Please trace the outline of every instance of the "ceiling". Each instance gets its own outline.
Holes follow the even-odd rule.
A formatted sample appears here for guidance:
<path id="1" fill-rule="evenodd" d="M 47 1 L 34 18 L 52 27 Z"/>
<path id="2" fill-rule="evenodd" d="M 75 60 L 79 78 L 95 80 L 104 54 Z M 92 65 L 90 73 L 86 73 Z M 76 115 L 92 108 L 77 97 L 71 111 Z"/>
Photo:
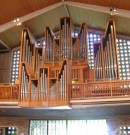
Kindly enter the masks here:
<path id="1" fill-rule="evenodd" d="M 114 5 L 117 9 L 117 15 L 113 16 L 115 20 L 118 34 L 119 33 L 124 34 L 128 36 L 130 35 L 130 1 L 126 0 L 104 0 L 67 0 L 69 1 L 63 0 L 20 0 L 10 0 L 12 1 L 6 0 L 1 0 L 0 9 L 0 40 L 5 43 L 5 44 L 11 48 L 12 48 L 16 47 L 20 45 L 20 41 L 22 28 L 27 28 L 31 31 L 35 38 L 38 38 L 43 37 L 45 28 L 46 26 L 50 26 L 53 30 L 53 31 L 57 31 L 59 28 L 60 21 L 60 17 L 67 16 L 71 16 L 74 25 L 78 25 L 78 27 L 81 23 L 86 22 L 88 26 L 88 28 L 96 29 L 104 31 L 107 23 L 108 19 L 112 17 L 110 14 L 109 7 Z M 20 17 L 22 24 L 21 26 L 15 26 L 14 22 L 13 21 L 16 17 Z"/>

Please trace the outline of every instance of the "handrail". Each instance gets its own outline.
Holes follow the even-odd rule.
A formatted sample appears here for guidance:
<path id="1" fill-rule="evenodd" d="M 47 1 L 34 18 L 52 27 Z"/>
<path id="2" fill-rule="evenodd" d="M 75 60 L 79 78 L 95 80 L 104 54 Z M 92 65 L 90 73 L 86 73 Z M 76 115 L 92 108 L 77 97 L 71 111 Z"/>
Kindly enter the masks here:
<path id="1" fill-rule="evenodd" d="M 16 100 L 14 101 L 18 100 L 18 96 L 19 90 L 18 86 L 12 85 L 0 85 L 0 101 L 4 101 L 2 100 L 6 101 L 4 100 L 11 101 L 9 100 L 13 101 Z"/>
<path id="2" fill-rule="evenodd" d="M 115 81 L 105 81 L 101 83 L 102 82 L 96 82 L 79 83 L 72 84 L 71 89 L 71 96 L 70 94 L 71 99 L 80 99 L 99 98 L 120 97 L 120 96 L 122 97 L 126 97 L 130 96 L 130 81 L 128 80 L 119 80 Z"/>

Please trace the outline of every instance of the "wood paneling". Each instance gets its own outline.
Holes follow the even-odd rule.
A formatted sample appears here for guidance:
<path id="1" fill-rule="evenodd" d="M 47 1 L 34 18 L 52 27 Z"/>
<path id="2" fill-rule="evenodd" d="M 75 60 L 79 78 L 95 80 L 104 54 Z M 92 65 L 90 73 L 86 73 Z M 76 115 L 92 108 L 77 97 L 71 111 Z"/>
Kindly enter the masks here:
<path id="1" fill-rule="evenodd" d="M 117 8 L 123 9 L 130 10 L 130 1 L 126 0 L 64 0 L 67 1 L 76 2 L 88 4 L 96 5 L 108 7 L 111 6 L 115 6 Z"/>
<path id="2" fill-rule="evenodd" d="M 58 2 L 60 2 L 60 0 L 32 0 L 34 1 L 30 0 L 10 0 L 12 1 L 8 0 L 1 0 L 0 3 L 0 25 L 10 21 L 17 17 L 20 17 L 35 11 L 49 6 Z"/>

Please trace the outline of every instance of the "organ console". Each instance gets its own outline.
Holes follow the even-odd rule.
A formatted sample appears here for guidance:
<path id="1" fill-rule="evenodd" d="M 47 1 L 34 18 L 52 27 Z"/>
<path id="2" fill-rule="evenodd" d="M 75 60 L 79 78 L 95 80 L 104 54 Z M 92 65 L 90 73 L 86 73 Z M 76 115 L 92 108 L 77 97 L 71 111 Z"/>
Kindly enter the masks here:
<path id="1" fill-rule="evenodd" d="M 70 91 L 72 90 L 71 84 L 86 83 L 86 84 L 92 81 L 100 81 L 104 80 L 115 79 L 113 80 L 119 79 L 119 68 L 117 56 L 116 35 L 115 25 L 114 20 L 109 20 L 106 29 L 105 33 L 100 42 L 94 44 L 94 69 L 89 69 L 88 58 L 87 31 L 87 24 L 83 23 L 77 37 L 72 37 L 72 21 L 70 17 L 62 17 L 60 20 L 60 33 L 59 38 L 56 38 L 52 30 L 48 27 L 46 27 L 45 34 L 45 46 L 37 47 L 36 42 L 33 37 L 30 33 L 28 29 L 23 29 L 22 33 L 21 44 L 20 74 L 19 79 L 20 83 L 19 106 L 25 107 L 50 106 L 69 106 Z M 80 90 L 77 86 L 76 90 Z M 89 86 L 91 87 L 91 83 Z M 83 95 L 83 93 L 79 92 Z"/>

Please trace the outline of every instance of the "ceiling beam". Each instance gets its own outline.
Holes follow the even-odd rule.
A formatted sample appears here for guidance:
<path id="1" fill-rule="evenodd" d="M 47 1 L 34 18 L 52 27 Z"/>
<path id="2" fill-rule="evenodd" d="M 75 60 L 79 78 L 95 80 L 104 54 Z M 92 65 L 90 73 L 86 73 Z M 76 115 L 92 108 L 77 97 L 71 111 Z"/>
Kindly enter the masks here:
<path id="1" fill-rule="evenodd" d="M 61 0 L 63 4 L 65 11 L 68 17 L 69 15 L 70 17 L 70 14 L 66 5 L 65 3 L 64 5 L 64 0 Z"/>
<path id="2" fill-rule="evenodd" d="M 70 17 L 70 13 L 69 12 L 66 4 L 62 5 L 64 6 L 65 11 L 68 17 L 69 15 Z"/>
<path id="3" fill-rule="evenodd" d="M 81 3 L 75 2 L 65 1 L 64 4 L 71 6 L 75 6 L 76 7 L 88 9 L 100 12 L 104 13 L 111 14 L 110 9 L 110 7 L 106 7 L 95 5 Z M 128 18 L 130 18 L 130 10 L 127 10 L 116 8 L 117 12 L 116 11 L 116 16 L 120 16 Z"/>

